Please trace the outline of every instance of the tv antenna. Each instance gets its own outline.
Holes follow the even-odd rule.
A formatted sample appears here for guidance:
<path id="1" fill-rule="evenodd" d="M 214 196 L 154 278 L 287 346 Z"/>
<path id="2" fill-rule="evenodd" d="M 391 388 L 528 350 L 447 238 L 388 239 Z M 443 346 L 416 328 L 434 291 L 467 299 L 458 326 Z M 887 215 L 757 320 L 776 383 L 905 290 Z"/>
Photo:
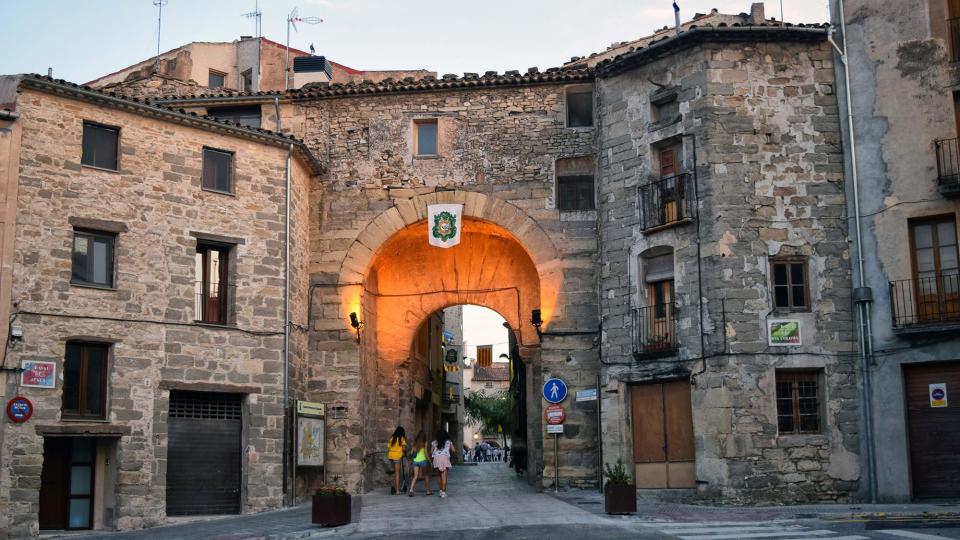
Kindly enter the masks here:
<path id="1" fill-rule="evenodd" d="M 323 22 L 323 19 L 314 16 L 306 17 L 300 17 L 298 13 L 298 8 L 295 7 L 288 16 L 287 21 L 287 35 L 286 44 L 285 67 L 285 81 L 284 90 L 289 89 L 289 62 L 290 40 L 290 31 L 291 25 L 296 32 L 296 23 L 313 24 L 318 24 Z"/>
<path id="2" fill-rule="evenodd" d="M 246 18 L 253 18 L 255 25 L 255 37 L 260 38 L 262 34 L 262 27 L 261 23 L 262 13 L 259 9 L 259 4 L 258 0 L 255 3 L 255 7 L 254 11 L 248 12 L 241 15 Z"/>
<path id="3" fill-rule="evenodd" d="M 159 70 L 160 48 L 161 28 L 162 14 L 162 10 L 163 6 L 167 4 L 169 0 L 153 0 L 153 5 L 158 7 L 158 20 L 157 43 L 157 52 L 155 60 L 154 68 L 155 72 Z"/>

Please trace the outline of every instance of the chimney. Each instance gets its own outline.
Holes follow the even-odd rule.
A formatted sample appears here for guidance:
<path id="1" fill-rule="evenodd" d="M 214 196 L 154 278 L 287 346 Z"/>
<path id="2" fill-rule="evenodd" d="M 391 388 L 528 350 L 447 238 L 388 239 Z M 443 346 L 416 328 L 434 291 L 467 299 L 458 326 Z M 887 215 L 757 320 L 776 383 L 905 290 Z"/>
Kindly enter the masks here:
<path id="1" fill-rule="evenodd" d="M 752 24 L 756 25 L 763 24 L 765 20 L 764 3 L 760 2 L 752 3 L 751 7 L 749 21 Z"/>

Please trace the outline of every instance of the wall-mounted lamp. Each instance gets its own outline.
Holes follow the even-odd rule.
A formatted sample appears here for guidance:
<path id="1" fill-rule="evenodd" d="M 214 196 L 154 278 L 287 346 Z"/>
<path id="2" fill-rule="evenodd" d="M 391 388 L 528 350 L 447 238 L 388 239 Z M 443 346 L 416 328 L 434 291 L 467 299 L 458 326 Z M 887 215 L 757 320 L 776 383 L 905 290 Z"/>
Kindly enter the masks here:
<path id="1" fill-rule="evenodd" d="M 498 358 L 503 361 L 510 361 L 510 357 L 506 354 L 505 353 L 501 353 Z"/>
<path id="2" fill-rule="evenodd" d="M 356 312 L 351 312 L 349 315 L 350 323 L 351 327 L 355 328 L 357 335 L 357 339 L 358 345 L 360 342 L 360 329 L 363 327 L 364 323 L 359 320 Z"/>
<path id="3" fill-rule="evenodd" d="M 542 326 L 543 322 L 540 309 L 533 309 L 531 315 L 531 323 L 534 327 L 539 337 L 541 335 L 540 328 Z"/>

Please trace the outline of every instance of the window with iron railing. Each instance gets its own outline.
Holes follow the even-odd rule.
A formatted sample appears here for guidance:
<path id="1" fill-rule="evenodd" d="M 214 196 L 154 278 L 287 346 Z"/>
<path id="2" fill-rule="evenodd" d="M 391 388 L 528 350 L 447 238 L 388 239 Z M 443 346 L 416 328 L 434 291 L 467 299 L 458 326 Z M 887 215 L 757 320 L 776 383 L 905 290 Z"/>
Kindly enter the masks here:
<path id="1" fill-rule="evenodd" d="M 960 189 L 960 146 L 957 138 L 950 139 L 942 139 L 934 141 L 936 153 L 938 177 L 938 183 L 941 188 L 946 187 L 952 187 L 956 189 Z"/>
<path id="2" fill-rule="evenodd" d="M 678 308 L 675 302 L 665 302 L 635 309 L 633 313 L 633 330 L 634 354 L 639 358 L 649 357 L 668 356 L 675 354 L 678 348 L 677 331 Z"/>
<path id="3" fill-rule="evenodd" d="M 198 243 L 195 261 L 197 281 L 195 283 L 195 319 L 199 322 L 224 325 L 228 323 L 228 309 L 231 296 L 229 264 L 229 254 L 230 248 L 227 246 Z"/>
<path id="4" fill-rule="evenodd" d="M 960 261 L 955 220 L 952 215 L 911 221 L 910 226 L 910 239 L 913 279 L 890 281 L 891 308 L 894 327 L 951 323 L 960 323 Z"/>
<path id="5" fill-rule="evenodd" d="M 690 174 L 680 174 L 668 177 L 640 186 L 639 191 L 641 214 L 642 228 L 646 230 L 671 224 L 686 221 L 692 218 L 692 206 L 695 202 L 690 195 Z"/>

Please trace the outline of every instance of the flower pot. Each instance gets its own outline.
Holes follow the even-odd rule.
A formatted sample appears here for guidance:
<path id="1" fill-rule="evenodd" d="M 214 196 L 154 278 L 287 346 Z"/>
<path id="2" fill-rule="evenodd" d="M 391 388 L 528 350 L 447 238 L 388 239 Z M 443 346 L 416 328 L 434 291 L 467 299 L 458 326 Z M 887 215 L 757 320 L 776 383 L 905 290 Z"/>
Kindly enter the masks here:
<path id="1" fill-rule="evenodd" d="M 636 512 L 636 486 L 632 484 L 611 484 L 609 483 L 604 486 L 604 509 L 607 514 L 632 514 Z"/>
<path id="2" fill-rule="evenodd" d="M 348 524 L 351 520 L 351 497 L 348 493 L 338 495 L 314 495 L 312 498 L 312 523 L 327 526 L 335 526 Z"/>

